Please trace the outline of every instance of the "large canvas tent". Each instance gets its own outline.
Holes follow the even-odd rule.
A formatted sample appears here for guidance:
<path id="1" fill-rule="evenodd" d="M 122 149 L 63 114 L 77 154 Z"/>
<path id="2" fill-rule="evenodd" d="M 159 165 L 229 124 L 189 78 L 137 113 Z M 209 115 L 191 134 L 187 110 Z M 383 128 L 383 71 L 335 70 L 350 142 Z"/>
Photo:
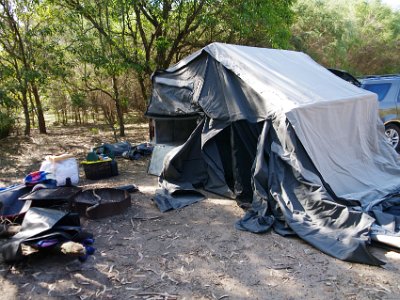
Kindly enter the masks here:
<path id="1" fill-rule="evenodd" d="M 213 43 L 200 50 L 166 70 L 155 72 L 152 77 L 153 87 L 147 115 L 155 119 L 156 142 L 184 142 L 166 155 L 160 178 L 162 188 L 154 198 L 161 210 L 184 206 L 199 199 L 192 193 L 186 196 L 183 192 L 202 187 L 206 190 L 235 199 L 241 204 L 252 203 L 245 215 L 236 225 L 238 229 L 264 233 L 270 228 L 283 235 L 295 234 L 326 253 L 343 260 L 373 264 L 382 264 L 367 251 L 371 235 L 381 233 L 398 236 L 400 221 L 399 213 L 400 171 L 399 157 L 386 140 L 382 123 L 378 116 L 377 95 L 363 90 L 339 78 L 318 64 L 305 54 L 298 52 Z"/>

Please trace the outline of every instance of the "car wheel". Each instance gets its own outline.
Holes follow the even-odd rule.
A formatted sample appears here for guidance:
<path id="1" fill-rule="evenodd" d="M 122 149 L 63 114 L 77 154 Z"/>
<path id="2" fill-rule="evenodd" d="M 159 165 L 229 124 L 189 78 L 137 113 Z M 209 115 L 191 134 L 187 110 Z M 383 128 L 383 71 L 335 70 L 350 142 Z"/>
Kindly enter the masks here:
<path id="1" fill-rule="evenodd" d="M 400 128 L 397 126 L 393 124 L 389 124 L 385 126 L 385 133 L 387 137 L 389 142 L 397 152 L 400 152 Z"/>

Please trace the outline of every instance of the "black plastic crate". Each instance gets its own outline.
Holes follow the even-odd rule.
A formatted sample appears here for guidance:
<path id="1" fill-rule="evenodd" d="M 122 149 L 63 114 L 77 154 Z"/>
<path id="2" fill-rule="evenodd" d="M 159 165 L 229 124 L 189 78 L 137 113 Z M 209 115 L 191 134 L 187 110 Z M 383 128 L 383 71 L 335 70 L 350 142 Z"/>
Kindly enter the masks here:
<path id="1" fill-rule="evenodd" d="M 117 162 L 114 160 L 107 160 L 109 161 L 105 161 L 91 162 L 90 163 L 84 162 L 82 163 L 84 170 L 85 174 L 85 178 L 94 180 L 106 178 L 118 175 L 118 169 Z"/>

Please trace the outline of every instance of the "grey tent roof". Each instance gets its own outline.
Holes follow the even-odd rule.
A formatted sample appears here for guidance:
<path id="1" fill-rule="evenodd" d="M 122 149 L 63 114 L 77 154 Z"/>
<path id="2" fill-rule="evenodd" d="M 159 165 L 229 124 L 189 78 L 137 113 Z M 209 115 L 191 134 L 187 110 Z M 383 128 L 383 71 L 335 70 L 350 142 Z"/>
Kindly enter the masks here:
<path id="1" fill-rule="evenodd" d="M 200 72 L 182 80 L 182 78 L 177 79 L 168 77 L 166 73 L 178 74 L 180 70 L 187 70 L 189 65 L 193 64 L 202 56 L 208 56 L 215 60 L 226 69 L 231 71 L 260 96 L 269 111 L 271 106 L 284 111 L 289 111 L 293 108 L 310 105 L 319 102 L 344 101 L 361 98 L 376 99 L 376 94 L 356 87 L 352 84 L 348 84 L 318 64 L 307 55 L 301 52 L 252 47 L 217 43 L 212 43 L 164 71 L 166 76 L 153 76 L 154 82 L 173 86 L 184 87 L 195 90 L 201 89 L 204 81 L 208 75 Z M 197 98 L 192 100 L 196 102 Z"/>

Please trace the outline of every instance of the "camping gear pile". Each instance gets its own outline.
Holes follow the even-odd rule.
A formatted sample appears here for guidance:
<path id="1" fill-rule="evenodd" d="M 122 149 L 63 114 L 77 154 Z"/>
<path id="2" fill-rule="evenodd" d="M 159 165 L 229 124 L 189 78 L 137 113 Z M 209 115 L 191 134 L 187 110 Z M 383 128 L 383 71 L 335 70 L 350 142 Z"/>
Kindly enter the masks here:
<path id="1" fill-rule="evenodd" d="M 148 143 L 145 143 L 133 146 L 128 141 L 111 144 L 106 144 L 93 148 L 93 150 L 86 155 L 86 160 L 81 163 L 85 172 L 85 177 L 88 179 L 96 180 L 110 177 L 118 175 L 118 165 L 116 159 L 114 158 L 121 157 L 132 160 L 138 160 L 145 156 L 149 156 L 153 151 L 153 146 Z"/>
<path id="2" fill-rule="evenodd" d="M 77 186 L 79 179 L 78 165 L 75 159 L 69 155 L 47 157 L 42 164 L 41 170 L 28 174 L 24 180 L 24 184 L 14 185 L 0 190 L 0 237 L 11 239 L 0 248 L 5 261 L 11 262 L 18 261 L 34 253 L 61 253 L 75 257 L 82 261 L 95 252 L 93 245 L 94 241 L 93 235 L 83 230 L 80 224 L 80 217 L 94 219 L 106 217 L 122 213 L 130 207 L 131 203 L 130 192 L 138 191 L 137 187 L 133 185 L 114 188 L 83 189 Z"/>
<path id="3" fill-rule="evenodd" d="M 10 237 L 9 241 L 2 246 L 1 250 L 4 260 L 10 262 L 18 261 L 34 253 L 60 252 L 69 255 L 75 256 L 83 261 L 94 252 L 93 244 L 94 240 L 92 235 L 82 230 L 78 213 L 73 212 L 71 204 L 75 195 L 81 192 L 81 188 L 71 185 L 70 177 L 62 179 L 68 186 L 57 186 L 57 180 L 47 178 L 56 176 L 41 170 L 26 176 L 23 184 L 10 187 L 0 191 L 0 201 L 1 205 L 0 216 L 2 223 L 0 237 Z M 60 178 L 61 174 L 56 175 Z"/>
<path id="4" fill-rule="evenodd" d="M 243 218 L 236 223 L 237 229 L 260 233 L 272 228 L 281 235 L 296 235 L 327 254 L 343 260 L 378 265 L 384 264 L 369 253 L 367 245 L 380 234 L 392 239 L 400 238 L 400 161 L 398 155 L 387 142 L 383 125 L 378 116 L 377 94 L 361 89 L 337 77 L 304 54 L 298 52 L 213 43 L 165 70 L 155 72 L 152 77 L 153 89 L 146 115 L 154 119 L 156 143 L 176 145 L 165 156 L 160 174 L 160 183 L 163 189 L 158 191 L 154 199 L 161 210 L 177 208 L 200 200 L 205 197 L 195 197 L 193 191 L 200 187 L 217 194 L 236 199 L 240 205 L 250 206 Z M 177 141 L 179 123 L 183 129 L 194 128 L 184 138 L 181 133 Z"/>
<path id="5" fill-rule="evenodd" d="M 93 148 L 93 152 L 98 155 L 104 155 L 113 159 L 117 157 L 121 157 L 132 160 L 138 160 L 144 157 L 151 155 L 153 151 L 153 146 L 149 143 L 144 143 L 133 145 L 127 141 L 123 141 L 125 142 L 120 142 L 112 144 L 105 143 L 100 146 Z"/>
<path id="6" fill-rule="evenodd" d="M 111 144 L 106 143 L 100 146 L 96 147 L 86 155 L 86 160 L 81 163 L 84 169 L 86 179 L 96 180 L 110 177 L 118 175 L 118 165 L 115 159 L 117 157 L 122 157 L 131 160 L 138 160 L 143 157 L 151 155 L 154 147 L 148 143 L 144 143 L 133 146 L 128 141 Z"/>

